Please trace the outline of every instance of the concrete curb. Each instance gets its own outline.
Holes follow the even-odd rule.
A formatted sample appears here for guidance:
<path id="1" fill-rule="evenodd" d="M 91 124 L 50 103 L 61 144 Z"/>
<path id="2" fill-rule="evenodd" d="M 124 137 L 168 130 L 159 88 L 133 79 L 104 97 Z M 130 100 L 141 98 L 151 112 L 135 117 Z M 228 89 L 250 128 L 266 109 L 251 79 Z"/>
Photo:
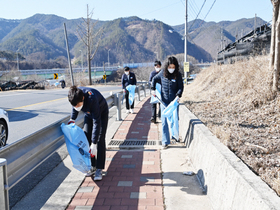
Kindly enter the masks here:
<path id="1" fill-rule="evenodd" d="M 184 106 L 180 106 L 180 115 L 179 126 L 180 132 L 186 145 L 189 149 L 189 156 L 194 166 L 197 171 L 197 175 L 203 188 L 205 195 L 206 193 L 211 201 L 212 209 L 246 209 L 263 210 L 280 209 L 280 199 L 272 189 L 249 169 L 243 162 L 213 135 L 204 124 Z"/>

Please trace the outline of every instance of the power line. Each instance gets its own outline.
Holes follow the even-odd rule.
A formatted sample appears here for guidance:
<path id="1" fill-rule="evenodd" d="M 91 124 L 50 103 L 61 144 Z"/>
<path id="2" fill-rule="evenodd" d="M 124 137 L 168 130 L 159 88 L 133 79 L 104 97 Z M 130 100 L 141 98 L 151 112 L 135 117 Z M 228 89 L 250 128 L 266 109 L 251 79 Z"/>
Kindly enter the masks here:
<path id="1" fill-rule="evenodd" d="M 194 21 L 193 22 L 193 23 L 189 29 L 190 31 L 192 27 L 196 21 L 199 15 L 205 4 L 206 0 L 204 0 L 203 4 L 199 11 L 199 12 L 196 17 Z"/>
<path id="2" fill-rule="evenodd" d="M 171 6 L 176 4 L 180 2 L 178 1 L 174 3 L 164 7 L 160 8 L 157 9 L 141 15 L 139 16 L 142 16 L 153 13 L 156 11 L 163 9 L 164 9 Z"/>
<path id="3" fill-rule="evenodd" d="M 214 5 L 216 1 L 217 0 L 214 0 L 213 4 L 212 5 L 208 11 L 206 15 L 202 21 L 201 22 L 199 26 L 200 27 L 208 15 Z"/>
<path id="4" fill-rule="evenodd" d="M 189 11 L 192 11 L 192 14 L 193 20 L 194 18 L 197 14 L 197 10 L 196 12 L 194 7 L 195 6 L 193 6 L 191 1 L 190 0 L 189 7 L 191 10 Z"/>
<path id="5" fill-rule="evenodd" d="M 189 1 L 189 5 L 188 5 L 190 9 L 188 13 L 188 16 L 191 17 L 195 17 L 197 13 L 196 12 L 191 3 L 191 1 Z M 181 0 L 182 5 L 185 7 L 185 2 L 184 4 L 183 0 Z"/>
<path id="6" fill-rule="evenodd" d="M 194 32 L 200 28 L 200 27 L 204 22 L 206 18 L 212 9 L 216 1 L 217 0 L 214 0 L 214 1 L 207 13 L 204 18 L 201 22 L 199 26 L 198 26 L 196 30 L 192 31 Z M 192 38 L 190 37 L 189 37 L 194 44 L 196 44 Z M 206 32 L 210 31 L 209 27 L 207 30 L 206 28 Z"/>

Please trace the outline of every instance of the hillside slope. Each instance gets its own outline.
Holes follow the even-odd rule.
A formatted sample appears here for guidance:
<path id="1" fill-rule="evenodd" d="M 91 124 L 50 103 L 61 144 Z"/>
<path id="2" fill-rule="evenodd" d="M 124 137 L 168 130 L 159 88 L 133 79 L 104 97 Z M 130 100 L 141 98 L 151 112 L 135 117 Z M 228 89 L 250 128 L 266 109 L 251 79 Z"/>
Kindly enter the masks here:
<path id="1" fill-rule="evenodd" d="M 214 60 L 217 58 L 217 53 L 228 44 L 235 41 L 236 35 L 239 39 L 243 34 L 243 36 L 253 30 L 254 26 L 255 18 L 248 19 L 245 18 L 234 21 L 222 21 L 217 23 L 215 22 L 205 22 L 199 19 L 195 21 L 188 22 L 189 30 L 189 38 L 191 42 L 202 48 L 211 55 Z M 182 35 L 184 34 L 184 24 L 176 26 L 173 27 L 176 31 Z M 266 23 L 265 21 L 260 18 L 256 18 L 257 27 Z M 224 39 L 223 43 L 221 43 L 221 39 Z"/>
<path id="2" fill-rule="evenodd" d="M 271 97 L 270 86 L 272 75 L 268 68 L 268 56 L 251 58 L 249 61 L 239 62 L 229 65 L 214 65 L 202 71 L 196 78 L 194 82 L 186 87 L 183 96 L 183 100 L 187 106 L 214 134 L 252 169 L 257 174 L 280 195 L 280 175 L 279 171 L 280 161 L 279 157 L 280 151 L 280 93 L 273 101 Z"/>
<path id="3" fill-rule="evenodd" d="M 182 53 L 184 52 L 184 43 L 177 31 L 171 34 L 169 31 L 171 27 L 159 21 L 155 21 L 143 20 L 137 17 L 129 17 L 127 18 L 120 18 L 110 21 L 98 21 L 94 30 L 98 31 L 100 27 L 104 27 L 104 35 L 100 46 L 93 62 L 99 65 L 108 60 L 108 51 L 110 48 L 110 63 L 137 62 L 153 62 L 157 57 L 162 60 L 168 55 Z M 64 29 L 63 24 L 66 23 L 69 47 L 72 57 L 76 57 L 76 59 L 81 60 L 81 49 L 86 57 L 86 48 L 77 34 L 78 27 L 83 23 L 82 18 L 70 20 L 54 15 L 49 15 L 37 14 L 29 18 L 23 20 L 19 20 L 15 22 L 6 20 L 0 21 L 0 50 L 5 51 L 11 51 L 16 52 L 17 50 L 26 57 L 32 57 L 32 53 L 38 53 L 45 54 L 46 59 L 54 59 L 62 55 L 66 57 L 66 51 Z M 202 59 L 212 61 L 211 55 L 201 48 L 193 44 L 189 44 L 190 47 L 189 52 L 190 55 L 195 55 L 198 60 Z M 30 40 L 35 40 L 31 42 L 20 41 L 26 39 L 27 33 Z M 37 30 L 36 34 L 32 32 Z M 86 62 L 86 58 L 82 59 Z M 96 20 L 92 20 L 94 23 Z"/>

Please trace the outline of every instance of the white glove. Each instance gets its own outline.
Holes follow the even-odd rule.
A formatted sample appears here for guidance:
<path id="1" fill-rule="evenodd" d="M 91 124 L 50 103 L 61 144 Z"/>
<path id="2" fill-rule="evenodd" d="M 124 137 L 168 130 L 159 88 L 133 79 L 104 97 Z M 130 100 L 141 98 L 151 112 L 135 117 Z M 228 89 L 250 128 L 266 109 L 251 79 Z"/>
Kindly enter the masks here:
<path id="1" fill-rule="evenodd" d="M 180 99 L 177 95 L 175 99 L 175 101 L 176 99 L 179 104 Z"/>
<path id="2" fill-rule="evenodd" d="M 68 125 L 72 123 L 76 124 L 75 123 L 75 120 L 71 119 L 68 121 Z"/>
<path id="3" fill-rule="evenodd" d="M 151 92 L 151 95 L 156 96 L 155 91 L 153 89 Z"/>
<path id="4" fill-rule="evenodd" d="M 93 142 L 90 147 L 90 151 L 89 152 L 91 156 L 92 157 L 97 156 L 97 144 L 93 144 Z"/>

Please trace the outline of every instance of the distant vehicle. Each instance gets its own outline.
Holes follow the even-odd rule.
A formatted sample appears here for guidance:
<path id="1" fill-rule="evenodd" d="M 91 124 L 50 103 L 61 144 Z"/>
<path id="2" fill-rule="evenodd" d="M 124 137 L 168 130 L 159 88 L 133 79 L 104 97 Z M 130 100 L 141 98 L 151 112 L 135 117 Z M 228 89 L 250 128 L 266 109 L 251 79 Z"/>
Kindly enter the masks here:
<path id="1" fill-rule="evenodd" d="M 8 114 L 5 110 L 1 109 L 0 110 L 0 147 L 4 147 L 6 144 L 8 139 L 9 125 L 9 121 Z"/>

